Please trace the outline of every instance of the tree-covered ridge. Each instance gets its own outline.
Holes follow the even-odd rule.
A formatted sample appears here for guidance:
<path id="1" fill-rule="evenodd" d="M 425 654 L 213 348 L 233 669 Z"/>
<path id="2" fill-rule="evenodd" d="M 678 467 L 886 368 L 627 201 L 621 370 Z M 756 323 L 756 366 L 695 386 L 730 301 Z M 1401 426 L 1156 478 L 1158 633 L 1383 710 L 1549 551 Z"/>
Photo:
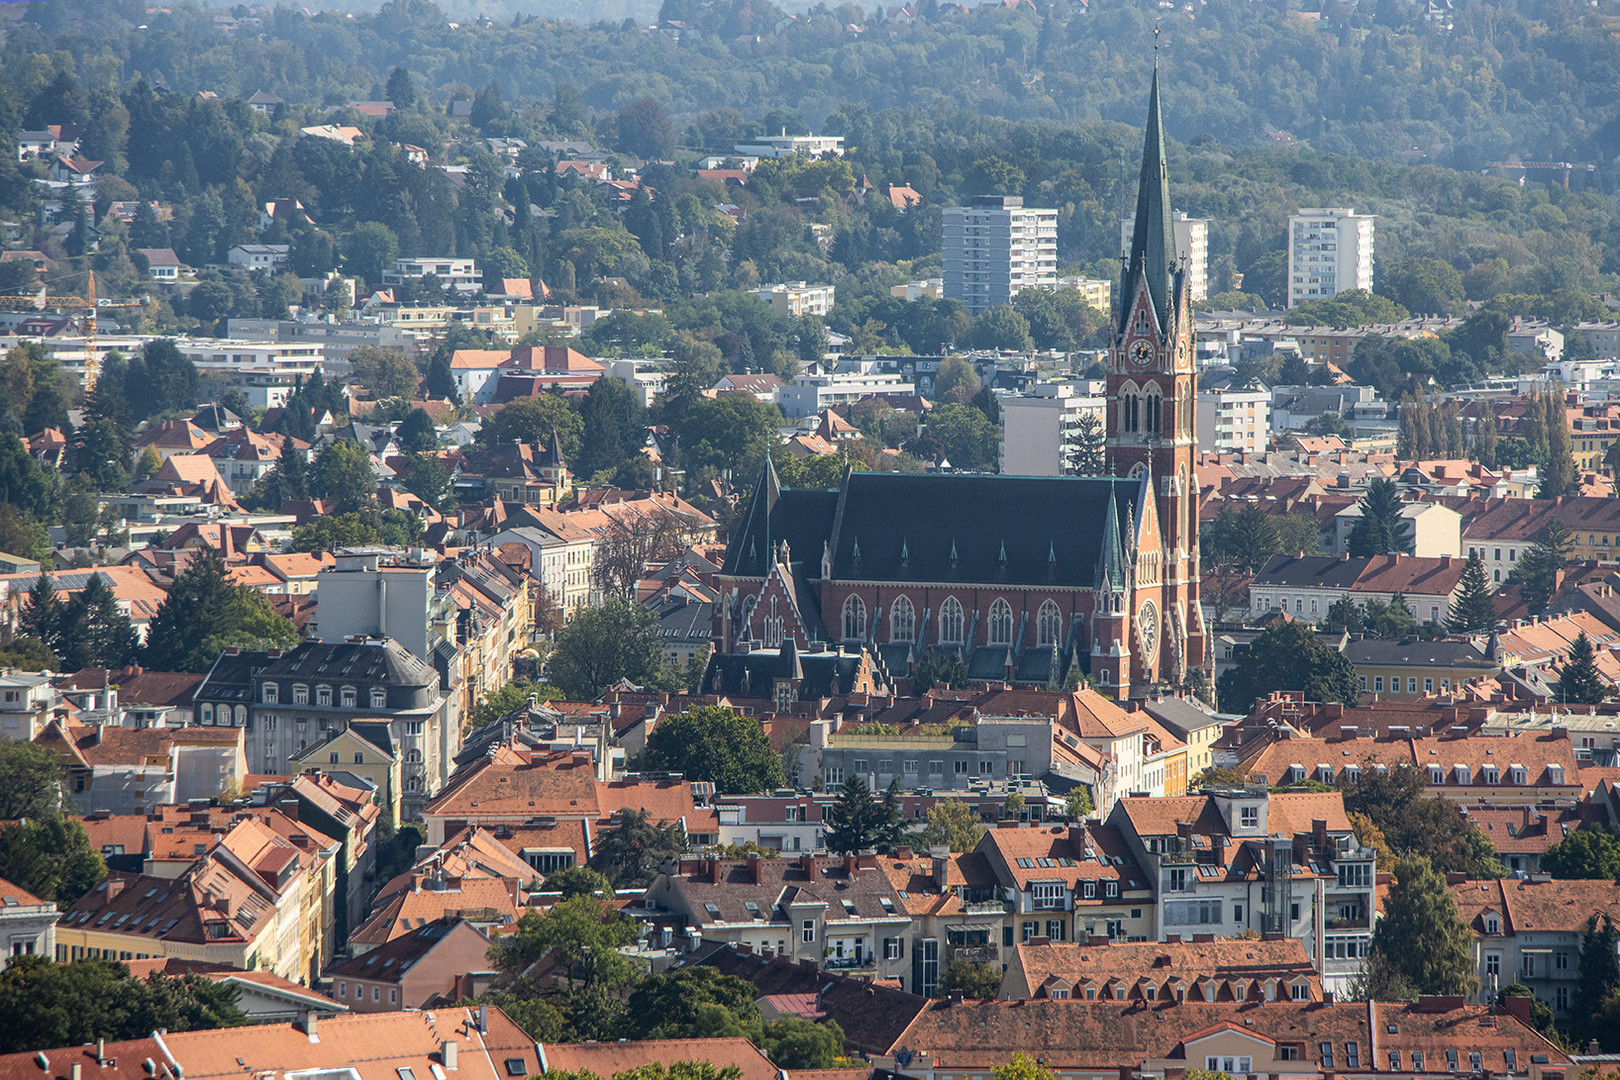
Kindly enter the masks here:
<path id="1" fill-rule="evenodd" d="M 1051 0 L 1009 11 L 1000 5 L 920 3 L 915 18 L 886 18 L 883 7 L 823 3 L 795 12 L 766 0 L 667 0 L 663 5 L 553 6 L 549 12 L 578 22 L 531 15 L 450 23 L 444 11 L 427 0 L 390 0 L 374 13 L 238 7 L 239 20 L 215 19 L 216 11 L 182 4 L 148 14 L 140 0 L 90 0 L 72 5 L 37 1 L 7 37 L 6 66 L 61 46 L 73 51 L 80 68 L 126 79 L 138 72 L 181 92 L 203 89 L 244 97 L 262 89 L 296 102 L 381 99 L 390 68 L 408 66 L 435 92 L 498 81 L 512 103 L 528 107 L 571 85 L 583 105 L 611 111 L 647 95 L 684 118 L 725 105 L 755 116 L 786 104 L 819 125 L 847 100 L 945 115 L 957 107 L 998 117 L 1137 121 L 1156 9 L 1149 5 Z M 1470 170 L 1517 154 L 1528 160 L 1572 160 L 1612 166 L 1620 99 L 1613 16 L 1573 0 L 1469 3 L 1432 20 L 1423 4 L 1392 0 L 1339 4 L 1266 5 L 1214 0 L 1164 23 L 1164 60 L 1178 95 L 1167 122 L 1177 138 L 1216 131 L 1228 142 L 1256 142 L 1281 129 L 1330 151 L 1384 158 L 1410 152 Z M 686 25 L 680 36 L 644 32 L 654 15 Z"/>

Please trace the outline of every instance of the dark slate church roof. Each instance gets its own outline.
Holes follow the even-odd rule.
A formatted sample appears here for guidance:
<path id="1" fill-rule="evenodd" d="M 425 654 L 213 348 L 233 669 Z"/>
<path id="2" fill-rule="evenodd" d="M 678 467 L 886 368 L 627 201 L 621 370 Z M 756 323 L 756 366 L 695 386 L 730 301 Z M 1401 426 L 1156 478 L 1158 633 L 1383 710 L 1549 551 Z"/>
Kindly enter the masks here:
<path id="1" fill-rule="evenodd" d="M 782 489 L 769 513 L 769 539 L 762 491 L 757 491 L 726 553 L 725 572 L 740 576 L 765 576 L 771 545 L 787 539 L 793 561 L 818 578 L 824 544 L 832 547 L 834 580 L 963 582 L 1090 589 L 1096 583 L 1110 497 L 1119 522 L 1126 522 L 1141 489 L 1139 479 L 852 472 L 838 491 Z"/>
<path id="2" fill-rule="evenodd" d="M 701 693 L 740 696 L 770 697 L 776 678 L 797 678 L 799 697 L 809 698 L 845 695 L 853 691 L 860 670 L 861 656 L 858 652 L 835 651 L 799 653 L 791 645 L 783 650 L 763 649 L 747 653 L 711 654 L 699 688 Z"/>

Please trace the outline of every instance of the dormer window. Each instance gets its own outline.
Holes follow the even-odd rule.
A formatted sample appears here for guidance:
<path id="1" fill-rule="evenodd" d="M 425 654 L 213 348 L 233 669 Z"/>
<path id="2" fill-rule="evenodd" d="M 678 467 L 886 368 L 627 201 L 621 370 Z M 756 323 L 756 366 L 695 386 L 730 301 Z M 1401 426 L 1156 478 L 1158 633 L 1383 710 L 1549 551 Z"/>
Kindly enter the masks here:
<path id="1" fill-rule="evenodd" d="M 379 687 L 373 687 L 370 691 L 370 707 L 373 709 L 381 709 L 386 707 L 386 692 L 385 688 Z"/>
<path id="2" fill-rule="evenodd" d="M 278 704 L 279 688 L 277 683 L 271 682 L 265 682 L 262 688 L 262 702 L 269 704 Z"/>
<path id="3" fill-rule="evenodd" d="M 309 687 L 305 684 L 295 684 L 293 687 L 293 704 L 308 704 L 309 698 Z"/>
<path id="4" fill-rule="evenodd" d="M 322 685 L 317 687 L 316 692 L 316 704 L 320 706 L 332 706 L 332 688 L 327 685 Z"/>
<path id="5" fill-rule="evenodd" d="M 1564 769 L 1562 765 L 1549 765 L 1547 768 L 1550 783 L 1560 785 L 1564 784 Z"/>
<path id="6" fill-rule="evenodd" d="M 1428 776 L 1430 784 L 1439 785 L 1444 784 L 1445 780 L 1445 771 L 1443 767 L 1438 765 L 1430 765 L 1427 769 Z"/>
<path id="7" fill-rule="evenodd" d="M 1456 782 L 1460 785 L 1467 785 L 1471 784 L 1471 770 L 1469 766 L 1465 764 L 1459 764 L 1455 766 Z"/>
<path id="8" fill-rule="evenodd" d="M 1498 768 L 1493 765 L 1486 765 L 1482 767 L 1482 773 L 1485 783 L 1489 785 L 1497 785 L 1500 781 L 1500 773 Z"/>
<path id="9" fill-rule="evenodd" d="M 356 706 L 357 700 L 357 689 L 351 686 L 346 686 L 341 689 L 341 703 L 343 707 L 351 708 Z"/>
<path id="10" fill-rule="evenodd" d="M 1497 913 L 1491 912 L 1484 915 L 1484 922 L 1486 933 L 1492 935 L 1500 934 L 1500 918 Z"/>
<path id="11" fill-rule="evenodd" d="M 1527 771 L 1523 765 L 1515 763 L 1510 765 L 1509 771 L 1510 783 L 1514 785 L 1522 786 L 1527 783 Z"/>
<path id="12" fill-rule="evenodd" d="M 1319 764 L 1316 768 L 1316 780 L 1325 784 L 1332 784 L 1334 780 L 1334 772 L 1332 766 L 1325 764 Z"/>

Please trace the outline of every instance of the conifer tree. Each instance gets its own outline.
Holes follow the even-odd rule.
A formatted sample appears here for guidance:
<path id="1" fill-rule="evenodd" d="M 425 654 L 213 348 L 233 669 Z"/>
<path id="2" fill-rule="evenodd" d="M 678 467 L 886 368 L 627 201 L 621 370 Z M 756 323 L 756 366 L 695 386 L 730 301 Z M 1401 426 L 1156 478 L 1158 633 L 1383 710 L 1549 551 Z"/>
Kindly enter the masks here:
<path id="1" fill-rule="evenodd" d="M 1483 468 L 1495 470 L 1496 466 L 1496 449 L 1498 438 L 1498 429 L 1494 405 L 1486 400 L 1482 405 L 1482 413 L 1476 423 L 1475 432 L 1475 458 Z"/>
<path id="2" fill-rule="evenodd" d="M 31 589 L 20 613 L 20 624 L 24 634 L 36 638 L 54 651 L 59 643 L 63 618 L 63 605 L 49 576 L 42 572 Z"/>
<path id="3" fill-rule="evenodd" d="M 1451 633 L 1466 634 L 1490 630 L 1497 621 L 1483 562 L 1477 551 L 1470 554 L 1460 580 L 1458 597 L 1452 608 L 1450 622 Z"/>
<path id="4" fill-rule="evenodd" d="M 1595 662 L 1595 655 L 1591 642 L 1582 631 L 1572 644 L 1566 663 L 1559 669 L 1560 698 L 1567 703 L 1595 704 L 1604 700 L 1608 695 L 1608 689 L 1601 677 Z"/>
<path id="5" fill-rule="evenodd" d="M 1473 958 L 1473 934 L 1460 918 L 1455 900 L 1444 880 L 1422 855 L 1403 856 L 1396 864 L 1383 915 L 1374 934 L 1372 952 L 1379 963 L 1368 963 L 1369 971 L 1382 971 L 1385 978 L 1401 981 L 1419 994 L 1472 996 L 1480 987 Z M 1393 1000 L 1376 985 L 1368 987 L 1374 1000 Z"/>

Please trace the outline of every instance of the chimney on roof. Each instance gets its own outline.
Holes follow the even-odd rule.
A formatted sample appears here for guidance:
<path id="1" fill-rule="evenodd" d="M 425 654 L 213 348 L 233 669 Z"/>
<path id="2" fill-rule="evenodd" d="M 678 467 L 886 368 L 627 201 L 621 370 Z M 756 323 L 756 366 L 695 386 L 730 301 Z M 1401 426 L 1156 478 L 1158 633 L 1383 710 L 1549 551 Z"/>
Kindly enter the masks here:
<path id="1" fill-rule="evenodd" d="M 458 1059 L 459 1045 L 457 1040 L 446 1040 L 441 1043 L 440 1053 L 442 1065 L 446 1071 L 455 1071 L 458 1067 Z"/>
<path id="2" fill-rule="evenodd" d="M 749 878 L 752 884 L 757 885 L 762 884 L 762 860 L 760 854 L 756 852 L 750 852 L 747 856 L 747 864 L 749 872 Z"/>
<path id="3" fill-rule="evenodd" d="M 105 1049 L 105 1040 L 102 1038 L 98 1038 L 96 1044 L 96 1061 L 98 1066 L 105 1066 L 107 1062 L 104 1051 Z"/>
<path id="4" fill-rule="evenodd" d="M 290 796 L 279 799 L 277 803 L 277 810 L 295 822 L 299 820 L 299 798 Z"/>
<path id="5" fill-rule="evenodd" d="M 314 1044 L 320 1041 L 318 1033 L 318 1012 L 314 1009 L 307 1009 L 302 1012 L 298 1023 L 297 1028 L 305 1033 L 310 1043 Z"/>

